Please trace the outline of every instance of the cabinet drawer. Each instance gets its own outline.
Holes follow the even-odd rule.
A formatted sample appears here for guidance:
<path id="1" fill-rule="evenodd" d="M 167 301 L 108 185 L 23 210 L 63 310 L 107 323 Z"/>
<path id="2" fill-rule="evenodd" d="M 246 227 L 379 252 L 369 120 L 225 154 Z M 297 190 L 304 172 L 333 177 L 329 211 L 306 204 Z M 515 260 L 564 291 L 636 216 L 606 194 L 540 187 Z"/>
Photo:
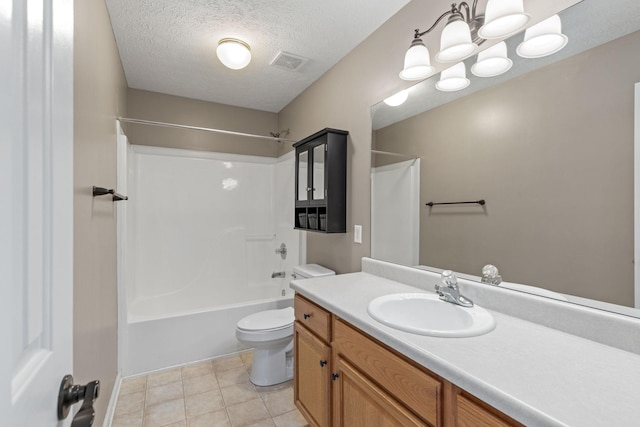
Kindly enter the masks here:
<path id="1" fill-rule="evenodd" d="M 334 352 L 348 360 L 361 371 L 388 393 L 431 425 L 441 425 L 442 382 L 383 347 L 359 331 L 336 319 L 333 325 L 334 339 L 332 345 Z"/>
<path id="2" fill-rule="evenodd" d="M 296 295 L 294 300 L 295 318 L 298 322 L 306 327 L 328 343 L 331 339 L 330 331 L 331 329 L 331 318 L 330 313 L 322 308 L 298 295 Z"/>
<path id="3" fill-rule="evenodd" d="M 486 407 L 461 394 L 456 394 L 456 421 L 455 425 L 459 427 L 474 427 L 480 425 L 490 427 L 511 427 L 522 426 L 521 424 L 492 408 Z"/>

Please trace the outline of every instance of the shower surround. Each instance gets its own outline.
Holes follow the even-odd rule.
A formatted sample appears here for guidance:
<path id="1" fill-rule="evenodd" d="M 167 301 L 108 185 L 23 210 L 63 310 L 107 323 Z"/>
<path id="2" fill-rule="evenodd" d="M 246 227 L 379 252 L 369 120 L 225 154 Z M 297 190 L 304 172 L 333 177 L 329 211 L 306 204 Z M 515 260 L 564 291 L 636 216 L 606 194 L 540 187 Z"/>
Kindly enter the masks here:
<path id="1" fill-rule="evenodd" d="M 237 321 L 248 314 L 267 309 L 281 308 L 292 305 L 292 293 L 288 285 L 294 265 L 304 262 L 304 234 L 293 229 L 294 165 L 292 151 L 279 158 L 260 157 L 132 145 L 126 150 L 128 202 L 122 216 L 126 220 L 123 264 L 126 299 L 126 328 L 121 328 L 123 351 L 123 375 L 128 376 L 233 353 L 244 349 L 234 336 Z M 287 256 L 284 260 L 276 251 L 283 242 L 287 247 Z M 286 272 L 285 277 L 272 278 L 272 272 Z"/>

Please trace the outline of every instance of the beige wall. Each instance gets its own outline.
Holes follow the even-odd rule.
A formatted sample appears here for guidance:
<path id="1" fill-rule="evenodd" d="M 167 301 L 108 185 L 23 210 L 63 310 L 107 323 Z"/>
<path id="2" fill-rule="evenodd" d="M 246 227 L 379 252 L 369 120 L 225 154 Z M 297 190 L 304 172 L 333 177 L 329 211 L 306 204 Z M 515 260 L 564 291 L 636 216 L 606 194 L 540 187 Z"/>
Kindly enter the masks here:
<path id="1" fill-rule="evenodd" d="M 347 193 L 347 233 L 328 235 L 307 233 L 307 261 L 319 263 L 342 273 L 360 271 L 361 257 L 370 255 L 370 201 L 371 129 L 370 106 L 413 83 L 399 80 L 398 73 L 402 66 L 404 54 L 412 38 L 413 29 L 422 26 L 436 11 L 429 11 L 430 3 L 413 1 L 401 10 L 279 113 L 280 128 L 291 128 L 290 138 L 299 140 L 325 127 L 349 130 Z M 363 226 L 363 244 L 353 244 L 353 227 L 356 223 Z"/>
<path id="2" fill-rule="evenodd" d="M 219 129 L 250 134 L 267 136 L 278 131 L 277 113 L 273 113 L 237 107 L 129 88 L 127 95 L 127 115 L 131 118 Z M 131 144 L 135 144 L 241 154 L 276 157 L 280 146 L 286 143 L 261 139 L 235 136 L 192 130 L 186 130 L 135 124 L 126 124 L 126 132 Z"/>
<path id="3" fill-rule="evenodd" d="M 640 31 L 592 50 L 453 102 L 376 132 L 376 148 L 389 151 L 415 153 L 421 157 L 421 210 L 420 263 L 479 275 L 484 264 L 492 263 L 498 266 L 505 280 L 537 285 L 561 292 L 624 305 L 633 305 L 633 87 L 640 79 Z M 425 208 L 424 203 L 430 201 L 476 200 L 481 198 L 488 200 L 485 209 L 478 206 Z"/>
<path id="4" fill-rule="evenodd" d="M 125 112 L 126 83 L 111 28 L 104 0 L 76 0 L 75 5 L 74 68 L 74 304 L 74 378 L 78 384 L 95 379 L 101 380 L 101 395 L 96 404 L 96 425 L 102 424 L 117 374 L 117 304 L 116 281 L 116 228 L 115 205 L 109 197 L 93 198 L 91 193 L 92 185 L 114 188 L 116 183 L 116 148 L 115 117 Z"/>

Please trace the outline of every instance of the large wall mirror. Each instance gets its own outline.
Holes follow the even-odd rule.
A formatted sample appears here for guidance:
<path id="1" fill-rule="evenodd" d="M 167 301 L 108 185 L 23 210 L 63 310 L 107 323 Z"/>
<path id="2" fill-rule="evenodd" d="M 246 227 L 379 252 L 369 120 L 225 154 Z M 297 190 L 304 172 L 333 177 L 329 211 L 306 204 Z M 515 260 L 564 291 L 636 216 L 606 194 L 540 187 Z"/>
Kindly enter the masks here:
<path id="1" fill-rule="evenodd" d="M 555 55 L 539 59 L 516 58 L 515 49 L 522 40 L 522 32 L 507 40 L 508 51 L 515 64 L 509 72 L 492 80 L 469 76 L 472 84 L 464 91 L 446 94 L 435 90 L 436 75 L 409 89 L 409 100 L 397 108 L 380 103 L 372 107 L 373 132 L 372 157 L 372 257 L 403 264 L 448 269 L 479 277 L 485 264 L 498 266 L 505 286 L 640 317 L 640 292 L 634 282 L 634 127 L 640 126 L 639 111 L 634 112 L 635 93 L 640 94 L 640 41 L 640 4 L 629 0 L 602 1 L 586 0 L 560 11 L 563 32 L 570 39 L 566 47 Z M 436 205 L 429 208 L 428 202 L 474 201 L 484 199 L 487 204 Z"/>

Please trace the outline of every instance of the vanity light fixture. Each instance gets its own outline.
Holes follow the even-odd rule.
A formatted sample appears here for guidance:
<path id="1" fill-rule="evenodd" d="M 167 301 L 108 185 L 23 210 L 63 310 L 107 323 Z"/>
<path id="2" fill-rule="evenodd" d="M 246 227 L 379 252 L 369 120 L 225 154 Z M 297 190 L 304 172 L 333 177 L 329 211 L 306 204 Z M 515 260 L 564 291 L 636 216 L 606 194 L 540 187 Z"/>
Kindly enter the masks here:
<path id="1" fill-rule="evenodd" d="M 568 43 L 568 37 L 562 33 L 560 16 L 555 15 L 537 24 L 532 26 L 525 31 L 524 41 L 518 46 L 516 51 L 518 55 L 524 58 L 538 58 L 550 55 L 555 53 L 562 49 Z"/>
<path id="2" fill-rule="evenodd" d="M 388 105 L 389 106 L 394 107 L 398 106 L 402 104 L 407 100 L 408 96 L 408 90 L 406 89 L 400 91 L 393 95 L 385 99 L 384 98 L 384 103 Z"/>
<path id="3" fill-rule="evenodd" d="M 477 62 L 471 66 L 471 73 L 479 77 L 492 77 L 497 76 L 506 72 L 512 67 L 513 62 L 507 55 L 507 47 L 505 42 L 503 40 L 497 44 L 486 49 L 478 54 Z"/>
<path id="4" fill-rule="evenodd" d="M 246 67 L 251 62 L 251 55 L 250 46 L 245 42 L 241 40 L 233 38 L 224 38 L 219 41 L 216 53 L 222 64 L 231 69 L 238 70 Z"/>
<path id="5" fill-rule="evenodd" d="M 430 63 L 430 56 L 427 48 L 420 37 L 415 37 L 405 55 L 404 67 L 399 75 L 401 79 L 411 81 L 418 80 L 422 80 L 433 74 L 434 70 Z M 418 30 L 416 30 L 416 34 L 418 34 Z"/>
<path id="6" fill-rule="evenodd" d="M 459 62 L 459 63 L 441 72 L 440 79 L 435 85 L 438 90 L 448 92 L 461 90 L 469 86 L 470 82 L 466 77 L 466 68 L 464 62 Z"/>
<path id="7" fill-rule="evenodd" d="M 523 0 L 488 0 L 484 17 L 485 21 L 484 24 L 478 31 L 478 36 L 484 39 L 501 39 L 515 34 L 524 28 L 530 19 L 530 15 L 524 13 Z"/>
<path id="8" fill-rule="evenodd" d="M 426 34 L 431 32 L 444 18 L 448 17 L 447 23 L 442 32 L 440 39 L 440 50 L 436 55 L 436 60 L 442 63 L 454 63 L 459 62 L 473 55 L 477 50 L 479 45 L 487 39 L 497 39 L 507 37 L 519 31 L 525 27 L 531 17 L 523 11 L 523 0 L 488 0 L 485 14 L 476 13 L 477 0 L 474 0 L 471 6 L 465 1 L 458 4 L 452 4 L 451 9 L 440 15 L 432 26 L 425 31 L 415 30 L 414 37 L 410 47 L 405 56 L 404 68 L 400 73 L 400 77 L 405 80 L 421 80 L 430 76 L 434 70 L 430 63 L 429 52 L 421 38 Z"/>

